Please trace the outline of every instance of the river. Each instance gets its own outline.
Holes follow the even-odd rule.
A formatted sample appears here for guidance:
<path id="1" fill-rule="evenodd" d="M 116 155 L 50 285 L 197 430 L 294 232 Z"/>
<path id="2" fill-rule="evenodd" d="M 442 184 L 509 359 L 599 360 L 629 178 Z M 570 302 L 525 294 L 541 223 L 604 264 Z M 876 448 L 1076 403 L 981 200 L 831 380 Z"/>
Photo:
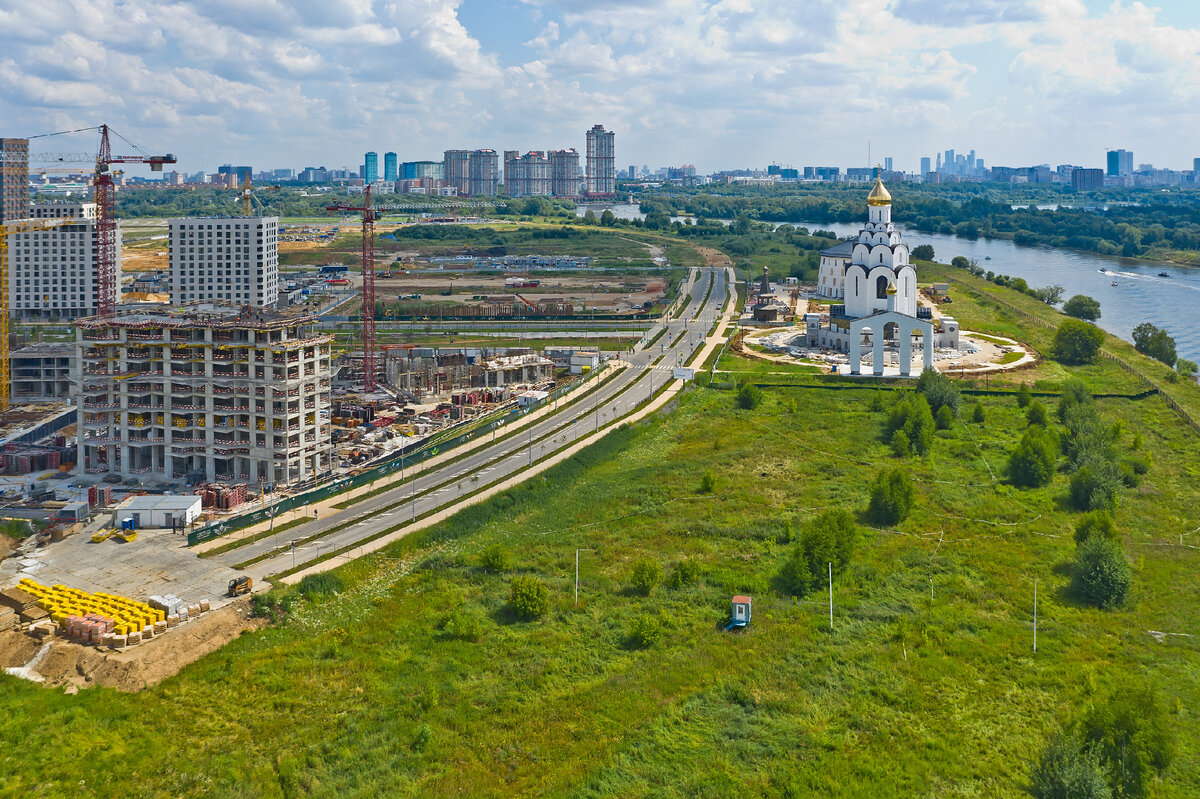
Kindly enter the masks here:
<path id="1" fill-rule="evenodd" d="M 905 231 L 905 239 L 911 247 L 923 244 L 932 244 L 938 261 L 947 263 L 958 254 L 977 260 L 984 269 L 1024 279 L 1031 287 L 1059 284 L 1064 288 L 1064 300 L 1075 294 L 1085 294 L 1100 302 L 1102 316 L 1098 324 L 1106 330 L 1130 341 L 1132 328 L 1143 322 L 1149 322 L 1165 329 L 1174 337 L 1180 357 L 1200 362 L 1200 313 L 1200 268 L 1036 245 L 1018 245 L 1009 240 L 980 238 L 974 240 L 950 235 Z M 796 226 L 828 230 L 844 238 L 856 236 L 860 225 L 852 224 L 798 222 Z M 640 216 L 637 205 L 591 206 L 598 214 L 610 206 L 618 217 L 630 219 Z"/>

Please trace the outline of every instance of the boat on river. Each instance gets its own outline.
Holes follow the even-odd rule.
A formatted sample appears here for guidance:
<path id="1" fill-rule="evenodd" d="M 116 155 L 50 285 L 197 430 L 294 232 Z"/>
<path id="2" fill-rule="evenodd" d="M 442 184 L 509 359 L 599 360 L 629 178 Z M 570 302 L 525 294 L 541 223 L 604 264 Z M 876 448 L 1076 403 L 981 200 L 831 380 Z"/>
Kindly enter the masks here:
<path id="1" fill-rule="evenodd" d="M 1157 277 L 1169 278 L 1172 276 L 1168 273 L 1164 272 L 1161 272 L 1157 273 Z"/>

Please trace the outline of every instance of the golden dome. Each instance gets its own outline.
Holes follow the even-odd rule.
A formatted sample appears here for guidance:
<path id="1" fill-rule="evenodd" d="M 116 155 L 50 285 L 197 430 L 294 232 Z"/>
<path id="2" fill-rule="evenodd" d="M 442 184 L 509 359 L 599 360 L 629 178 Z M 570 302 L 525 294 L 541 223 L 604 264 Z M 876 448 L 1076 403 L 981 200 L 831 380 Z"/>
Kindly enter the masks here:
<path id="1" fill-rule="evenodd" d="M 877 177 L 875 185 L 868 196 L 867 201 L 869 206 L 885 206 L 891 204 L 891 196 L 884 186 L 881 179 Z"/>
<path id="2" fill-rule="evenodd" d="M 890 295 L 894 295 L 898 293 L 898 291 L 894 283 L 890 283 L 886 289 L 886 294 Z"/>

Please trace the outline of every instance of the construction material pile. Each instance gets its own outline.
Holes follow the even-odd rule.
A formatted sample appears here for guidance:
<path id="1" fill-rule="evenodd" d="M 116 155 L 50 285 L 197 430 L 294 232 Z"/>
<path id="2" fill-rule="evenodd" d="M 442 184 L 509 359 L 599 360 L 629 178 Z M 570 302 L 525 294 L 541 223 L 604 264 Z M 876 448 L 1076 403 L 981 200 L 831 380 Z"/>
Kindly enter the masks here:
<path id="1" fill-rule="evenodd" d="M 88 490 L 88 503 L 90 508 L 106 507 L 112 504 L 112 495 L 111 486 L 107 485 L 91 485 Z"/>
<path id="2" fill-rule="evenodd" d="M 222 510 L 234 509 L 247 501 L 248 493 L 246 484 L 227 485 L 215 483 L 205 485 L 195 492 L 202 497 L 202 508 L 216 508 Z"/>

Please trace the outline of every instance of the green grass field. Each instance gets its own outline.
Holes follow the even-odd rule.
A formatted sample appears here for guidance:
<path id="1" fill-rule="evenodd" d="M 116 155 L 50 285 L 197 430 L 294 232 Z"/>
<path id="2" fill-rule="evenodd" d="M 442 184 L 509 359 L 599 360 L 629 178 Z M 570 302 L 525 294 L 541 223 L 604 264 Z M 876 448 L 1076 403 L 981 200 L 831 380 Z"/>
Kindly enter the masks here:
<path id="1" fill-rule="evenodd" d="M 1075 716 L 1096 690 L 1144 679 L 1158 686 L 1180 745 L 1176 759 L 1154 797 L 1185 797 L 1200 783 L 1199 646 L 1187 637 L 1156 641 L 1146 631 L 1200 632 L 1194 592 L 1197 552 L 1174 544 L 1199 525 L 1197 440 L 1159 399 L 1098 401 L 1105 419 L 1123 422 L 1122 448 L 1139 438 L 1153 465 L 1143 487 L 1123 493 L 1117 519 L 1136 574 L 1128 608 L 1108 613 L 1079 605 L 1067 592 L 1075 515 L 1064 508 L 1065 476 L 1043 489 L 1018 491 L 992 479 L 1025 424 L 1012 398 L 983 398 L 987 421 L 939 432 L 928 459 L 896 460 L 881 439 L 883 412 L 871 410 L 873 392 L 770 387 L 758 411 L 735 410 L 732 392 L 693 388 L 669 415 L 617 433 L 551 472 L 335 573 L 347 584 L 340 596 L 304 601 L 280 624 L 243 637 L 136 697 L 96 688 L 74 696 L 0 677 L 0 735 L 12 744 L 0 758 L 0 795 L 295 796 L 1022 796 L 1029 764 L 1058 725 Z M 916 511 L 894 530 L 867 530 L 853 564 L 834 581 L 834 629 L 821 591 L 797 601 L 774 590 L 789 535 L 822 508 L 864 509 L 871 474 L 884 464 L 905 464 L 918 484 Z M 669 572 L 684 558 L 701 566 L 698 583 L 637 596 L 628 589 L 633 562 L 648 556 Z M 550 585 L 551 609 L 539 622 L 517 621 L 505 607 L 509 581 L 514 574 L 534 574 Z M 733 592 L 754 595 L 754 621 L 744 634 L 722 633 Z M 648 650 L 629 644 L 629 624 L 644 612 L 658 618 L 664 635 Z M 479 619 L 479 641 L 452 639 L 438 627 L 456 609 Z M 498 542 L 512 554 L 514 571 L 498 575 L 479 568 L 479 553 Z M 1032 654 L 1033 579 L 1039 580 L 1038 653 Z M 580 553 L 580 604 L 572 604 L 576 548 Z M 699 493 L 704 472 L 715 475 L 715 492 Z"/>

